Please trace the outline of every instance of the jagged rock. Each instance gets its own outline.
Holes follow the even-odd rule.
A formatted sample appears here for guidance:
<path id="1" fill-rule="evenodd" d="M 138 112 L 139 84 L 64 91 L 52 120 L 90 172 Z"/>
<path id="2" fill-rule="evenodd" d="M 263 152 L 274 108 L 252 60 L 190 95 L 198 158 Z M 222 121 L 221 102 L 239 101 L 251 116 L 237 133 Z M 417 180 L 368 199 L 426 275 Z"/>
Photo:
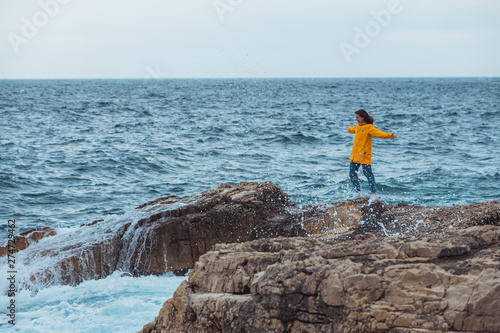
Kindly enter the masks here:
<path id="1" fill-rule="evenodd" d="M 314 238 L 337 239 L 352 238 L 359 234 L 370 232 L 383 236 L 400 235 L 411 235 L 416 236 L 435 233 L 453 229 L 464 229 L 472 226 L 489 225 L 500 225 L 500 203 L 496 201 L 478 203 L 449 207 L 422 207 L 400 203 L 396 205 L 383 204 L 380 200 L 368 206 L 366 197 L 361 199 L 340 201 L 327 205 L 307 206 L 303 207 L 302 215 L 312 214 L 311 218 L 307 216 L 302 224 L 308 235 Z"/>
<path id="2" fill-rule="evenodd" d="M 102 278 L 119 269 L 136 275 L 161 274 L 170 271 L 182 273 L 193 267 L 197 259 L 218 243 L 231 242 L 243 242 L 260 238 L 306 235 L 294 217 L 287 209 L 296 205 L 288 200 L 288 196 L 272 183 L 241 183 L 236 186 L 222 185 L 218 188 L 185 198 L 170 196 L 153 201 L 140 206 L 136 210 L 120 218 L 101 220 L 85 225 L 75 232 L 54 237 L 52 242 L 44 242 L 35 246 L 30 246 L 20 258 L 26 267 L 31 266 L 31 274 L 29 283 L 24 283 L 24 287 L 30 288 L 37 285 L 49 285 L 55 283 L 75 285 L 85 280 Z M 35 265 L 34 262 L 45 262 L 46 266 Z"/>
<path id="3" fill-rule="evenodd" d="M 258 240 L 241 244 L 217 245 L 197 262 L 189 277 L 164 305 L 155 321 L 144 326 L 143 333 L 162 332 L 389 332 L 500 332 L 500 227 L 491 225 L 474 227 L 418 237 L 396 236 L 382 238 L 370 233 L 359 235 L 353 240 L 339 242 L 307 238 L 282 238 Z"/>
<path id="4" fill-rule="evenodd" d="M 3 257 L 10 253 L 11 254 L 21 251 L 27 248 L 31 243 L 37 243 L 41 239 L 45 237 L 57 235 L 55 229 L 50 227 L 43 227 L 45 228 L 32 229 L 21 233 L 13 238 L 13 242 L 11 247 L 8 246 L 7 241 L 4 241 L 5 245 L 0 247 L 0 257 Z"/>
<path id="5" fill-rule="evenodd" d="M 138 222 L 136 229 L 148 229 L 147 237 L 139 238 L 138 242 L 144 242 L 146 253 L 137 253 L 131 259 L 137 264 L 131 268 L 143 273 L 150 271 L 154 273 L 162 273 L 167 270 L 172 271 L 186 270 L 192 267 L 198 258 L 209 250 L 217 243 L 234 242 L 243 242 L 255 239 L 282 236 L 294 236 L 303 234 L 302 230 L 294 222 L 286 208 L 293 205 L 289 200 L 287 195 L 272 183 L 240 183 L 239 187 L 223 184 L 217 189 L 204 192 L 200 195 L 184 199 L 172 196 L 146 204 L 139 207 L 153 213 L 147 218 Z M 163 203 L 178 204 L 179 208 L 166 210 L 160 209 Z M 148 264 L 149 260 L 157 265 Z"/>
<path id="6" fill-rule="evenodd" d="M 171 195 L 142 205 L 120 217 L 116 216 L 83 225 L 76 231 L 42 239 L 37 243 L 33 242 L 17 256 L 18 261 L 29 268 L 29 278 L 19 277 L 21 286 L 29 288 L 57 283 L 75 285 L 85 280 L 104 278 L 118 269 L 135 275 L 160 274 L 170 271 L 182 274 L 193 267 L 198 258 L 218 243 L 239 243 L 264 238 L 304 236 L 328 239 L 351 239 L 370 231 L 377 235 L 405 234 L 418 235 L 440 232 L 451 227 L 458 229 L 474 225 L 491 224 L 500 225 L 500 205 L 498 201 L 453 207 L 419 207 L 402 204 L 391 206 L 378 201 L 367 206 L 367 198 L 341 201 L 329 204 L 300 206 L 290 201 L 286 193 L 271 183 L 249 183 L 243 182 L 235 186 L 223 184 L 218 188 L 185 198 Z"/>

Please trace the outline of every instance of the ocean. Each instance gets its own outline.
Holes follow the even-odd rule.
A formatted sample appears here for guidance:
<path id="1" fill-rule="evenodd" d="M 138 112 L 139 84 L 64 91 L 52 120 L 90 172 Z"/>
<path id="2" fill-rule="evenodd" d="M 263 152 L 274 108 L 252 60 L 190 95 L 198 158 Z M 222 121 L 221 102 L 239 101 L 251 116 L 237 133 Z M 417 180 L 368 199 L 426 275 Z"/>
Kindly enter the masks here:
<path id="1" fill-rule="evenodd" d="M 372 166 L 380 199 L 390 204 L 401 202 L 423 206 L 449 206 L 500 199 L 500 78 L 368 78 L 364 79 L 196 79 L 132 80 L 0 80 L 0 240 L 7 241 L 9 220 L 16 220 L 16 234 L 29 229 L 50 226 L 65 234 L 95 220 L 119 218 L 145 202 L 172 194 L 184 197 L 217 187 L 222 183 L 237 184 L 242 181 L 273 181 L 299 205 L 325 203 L 350 198 L 353 194 L 348 174 L 349 160 L 353 137 L 346 129 L 356 123 L 354 111 L 363 108 L 373 115 L 377 129 L 397 134 L 397 140 L 373 139 Z M 16 326 L 8 323 L 8 261 L 3 257 L 0 267 L 0 329 L 21 332 L 136 332 L 157 315 L 162 305 L 185 278 L 170 275 L 133 278 L 126 272 L 119 271 L 105 279 L 87 281 L 77 286 L 40 286 L 40 291 L 20 290 L 16 293 Z M 369 196 L 368 182 L 360 172 L 361 190 Z M 17 274 L 29 274 L 28 266 Z"/>

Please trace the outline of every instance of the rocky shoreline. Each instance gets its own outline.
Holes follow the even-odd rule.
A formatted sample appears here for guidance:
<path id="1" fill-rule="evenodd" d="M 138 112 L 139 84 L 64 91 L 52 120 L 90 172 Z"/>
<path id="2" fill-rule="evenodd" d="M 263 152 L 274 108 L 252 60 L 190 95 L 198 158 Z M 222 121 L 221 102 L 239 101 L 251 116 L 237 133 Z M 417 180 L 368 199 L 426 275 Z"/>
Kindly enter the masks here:
<path id="1" fill-rule="evenodd" d="M 31 269 L 28 277 L 20 282 L 22 288 L 36 289 L 55 284 L 76 285 L 86 280 L 103 278 L 119 270 L 138 276 L 173 272 L 180 275 L 192 268 L 189 278 L 165 304 L 156 320 L 144 327 L 143 332 L 371 332 L 379 331 L 408 332 L 463 331 L 500 332 L 496 318 L 500 318 L 499 254 L 500 202 L 494 201 L 451 207 L 421 207 L 404 204 L 388 205 L 378 201 L 369 206 L 366 198 L 316 205 L 296 205 L 276 184 L 267 183 L 241 183 L 235 186 L 223 184 L 217 188 L 185 198 L 169 196 L 147 203 L 122 216 L 99 220 L 82 226 L 74 232 L 58 235 L 54 229 L 48 228 L 27 231 L 17 237 L 18 260 Z M 7 249 L 0 247 L 0 256 L 4 256 Z"/>
<path id="2" fill-rule="evenodd" d="M 221 244 L 201 257 L 185 282 L 178 289 L 172 298 L 166 302 L 155 321 L 144 326 L 143 333 L 162 332 L 470 332 L 500 332 L 500 228 L 496 226 L 481 226 L 418 238 L 394 236 L 381 238 L 369 233 L 357 236 L 355 240 L 337 242 L 307 238 L 282 238 L 258 240 L 240 244 Z"/>

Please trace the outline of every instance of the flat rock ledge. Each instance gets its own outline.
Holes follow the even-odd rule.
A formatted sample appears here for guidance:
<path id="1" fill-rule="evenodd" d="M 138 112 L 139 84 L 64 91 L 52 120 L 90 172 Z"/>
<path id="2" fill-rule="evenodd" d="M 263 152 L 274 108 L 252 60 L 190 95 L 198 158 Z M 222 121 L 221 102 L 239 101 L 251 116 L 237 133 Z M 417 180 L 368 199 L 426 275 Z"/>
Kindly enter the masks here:
<path id="1" fill-rule="evenodd" d="M 164 305 L 155 321 L 144 326 L 142 333 L 164 332 L 401 332 L 500 332 L 500 226 L 484 225 L 415 237 L 409 236 L 380 237 L 370 232 L 356 236 L 353 240 L 335 241 L 300 237 L 261 239 L 239 244 L 219 244 L 200 258 L 186 280 Z"/>

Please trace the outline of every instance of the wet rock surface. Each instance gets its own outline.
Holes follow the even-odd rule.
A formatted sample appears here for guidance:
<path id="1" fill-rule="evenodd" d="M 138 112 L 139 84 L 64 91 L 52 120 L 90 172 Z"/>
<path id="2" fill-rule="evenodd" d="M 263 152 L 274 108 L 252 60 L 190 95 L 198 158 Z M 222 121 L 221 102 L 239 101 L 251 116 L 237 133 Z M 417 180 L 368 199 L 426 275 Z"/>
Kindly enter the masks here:
<path id="1" fill-rule="evenodd" d="M 486 225 L 435 233 L 417 237 L 407 236 L 380 237 L 372 233 L 358 234 L 353 240 L 337 241 L 299 237 L 264 239 L 238 244 L 220 244 L 201 257 L 185 282 L 178 289 L 172 298 L 166 302 L 155 321 L 144 326 L 143 333 L 156 332 L 446 332 L 500 332 L 500 226 Z"/>
<path id="2" fill-rule="evenodd" d="M 33 229 L 20 233 L 19 235 L 12 238 L 11 247 L 8 246 L 8 241 L 4 241 L 4 242 L 0 248 L 0 258 L 23 250 L 27 248 L 30 244 L 37 243 L 41 239 L 47 237 L 56 235 L 55 229 L 50 227 L 45 227 L 43 228 Z"/>
<path id="3" fill-rule="evenodd" d="M 153 274 L 160 275 L 170 271 L 181 274 L 193 267 L 197 259 L 218 243 L 251 241 L 255 239 L 272 237 L 305 235 L 295 216 L 288 211 L 289 207 L 295 206 L 284 192 L 272 183 L 241 183 L 236 186 L 223 184 L 218 188 L 185 198 L 170 196 L 158 199 L 140 206 L 134 211 L 119 217 L 95 221 L 81 226 L 78 230 L 46 239 L 23 250 L 19 257 L 24 266 L 33 268 L 29 281 L 20 281 L 24 288 L 37 288 L 44 285 L 63 284 L 76 285 L 85 280 L 104 278 L 118 269 L 136 276 Z"/>
<path id="4" fill-rule="evenodd" d="M 43 231 L 43 236 L 34 241 L 29 239 L 42 231 L 28 231 L 18 242 L 26 242 L 26 248 L 19 252 L 18 258 L 24 267 L 30 267 L 29 281 L 21 281 L 22 286 L 28 288 L 35 286 L 58 284 L 76 285 L 85 280 L 103 278 L 119 270 L 135 275 L 162 274 L 169 271 L 181 274 L 194 267 L 195 262 L 217 244 L 228 243 L 240 243 L 261 239 L 280 237 L 307 237 L 315 239 L 346 240 L 362 237 L 367 231 L 381 238 L 397 234 L 415 236 L 430 235 L 448 230 L 457 230 L 475 226 L 500 224 L 500 203 L 496 201 L 453 207 L 420 207 L 403 204 L 392 206 L 379 201 L 367 206 L 367 198 L 341 201 L 329 204 L 300 206 L 290 201 L 286 193 L 271 182 L 263 183 L 243 183 L 233 186 L 222 184 L 217 188 L 185 198 L 169 196 L 141 205 L 132 212 L 83 225 L 75 231 L 51 237 L 46 236 L 55 234 L 54 230 Z"/>

